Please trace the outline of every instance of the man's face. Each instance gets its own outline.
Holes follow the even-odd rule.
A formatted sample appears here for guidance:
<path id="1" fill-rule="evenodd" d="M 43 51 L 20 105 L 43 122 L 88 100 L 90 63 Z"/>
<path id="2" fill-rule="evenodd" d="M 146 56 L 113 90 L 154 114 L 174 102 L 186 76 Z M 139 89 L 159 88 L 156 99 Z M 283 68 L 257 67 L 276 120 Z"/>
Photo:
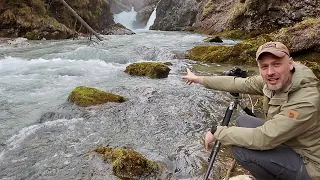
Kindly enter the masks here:
<path id="1" fill-rule="evenodd" d="M 293 68 L 293 59 L 287 55 L 284 55 L 286 56 L 280 58 L 270 53 L 264 53 L 260 59 L 259 61 L 258 59 L 258 64 L 260 73 L 264 81 L 267 85 L 270 90 L 279 91 L 277 90 L 282 90 L 286 87 L 291 83 L 292 73 L 290 72 Z"/>

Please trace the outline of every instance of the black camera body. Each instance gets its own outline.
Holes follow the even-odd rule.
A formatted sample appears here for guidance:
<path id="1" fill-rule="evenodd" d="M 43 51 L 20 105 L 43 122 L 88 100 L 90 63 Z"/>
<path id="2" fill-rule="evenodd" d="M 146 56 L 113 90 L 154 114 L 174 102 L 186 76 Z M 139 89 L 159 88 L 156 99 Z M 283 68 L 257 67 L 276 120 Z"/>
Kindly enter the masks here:
<path id="1" fill-rule="evenodd" d="M 227 76 L 233 76 L 245 78 L 247 77 L 247 71 L 244 71 L 238 67 L 233 67 L 232 69 L 228 71 L 224 71 L 223 74 Z"/>

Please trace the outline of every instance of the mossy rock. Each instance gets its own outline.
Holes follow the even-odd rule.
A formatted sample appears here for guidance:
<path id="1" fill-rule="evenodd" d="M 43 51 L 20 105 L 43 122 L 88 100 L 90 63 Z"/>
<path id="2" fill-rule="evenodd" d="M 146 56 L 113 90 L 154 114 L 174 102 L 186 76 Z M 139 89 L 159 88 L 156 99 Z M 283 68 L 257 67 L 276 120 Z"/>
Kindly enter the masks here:
<path id="1" fill-rule="evenodd" d="M 104 91 L 93 88 L 86 87 L 82 86 L 80 86 L 76 88 L 69 94 L 68 101 L 73 103 L 79 106 L 84 107 L 92 106 L 101 104 L 109 102 L 119 102 L 119 103 L 127 101 L 127 99 L 119 95 L 114 94 L 105 92 Z"/>
<path id="2" fill-rule="evenodd" d="M 270 33 L 270 30 L 256 30 L 248 31 L 237 29 L 232 29 L 230 30 L 226 30 L 222 32 L 218 33 L 214 33 L 213 36 L 218 36 L 224 38 L 235 39 L 239 39 L 244 40 L 256 37 L 263 34 Z"/>
<path id="3" fill-rule="evenodd" d="M 98 146 L 94 151 L 98 153 L 103 159 L 105 161 L 112 163 L 113 172 L 115 176 L 119 177 L 121 179 L 138 179 L 142 177 L 146 177 L 156 173 L 158 169 L 158 165 L 142 156 L 141 154 L 131 149 L 123 148 L 114 148 L 102 146 Z"/>
<path id="4" fill-rule="evenodd" d="M 300 62 L 312 70 L 315 75 L 319 80 L 320 78 L 320 67 L 319 63 L 315 62 L 307 61 L 300 61 Z"/>
<path id="5" fill-rule="evenodd" d="M 222 63 L 239 64 L 256 65 L 255 56 L 256 51 L 260 45 L 272 40 L 270 36 L 268 35 L 259 35 L 261 36 L 244 41 L 233 46 L 201 46 L 195 47 L 189 51 L 187 57 L 191 59 L 201 61 L 207 62 Z"/>
<path id="6" fill-rule="evenodd" d="M 255 55 L 257 50 L 259 46 L 269 41 L 277 41 L 282 42 L 287 45 L 293 58 L 299 60 L 309 60 L 319 62 L 319 53 L 315 52 L 315 47 L 317 47 L 317 37 L 319 37 L 320 33 L 318 29 L 320 28 L 320 19 L 308 19 L 301 22 L 290 28 L 285 28 L 273 33 L 269 34 L 263 34 L 256 37 L 245 40 L 233 46 L 203 46 L 195 47 L 188 52 L 187 57 L 189 59 L 207 62 L 222 63 L 237 64 L 256 65 Z"/>
<path id="7" fill-rule="evenodd" d="M 212 36 L 214 37 L 210 37 L 204 40 L 206 42 L 212 42 L 221 43 L 224 41 L 218 36 Z"/>
<path id="8" fill-rule="evenodd" d="M 163 62 L 164 65 L 168 66 L 172 66 L 173 64 L 170 62 Z"/>
<path id="9" fill-rule="evenodd" d="M 131 75 L 140 76 L 148 76 L 151 78 L 167 78 L 170 70 L 172 70 L 163 63 L 153 62 L 139 62 L 137 63 L 132 64 L 128 66 L 127 65 L 125 72 Z"/>

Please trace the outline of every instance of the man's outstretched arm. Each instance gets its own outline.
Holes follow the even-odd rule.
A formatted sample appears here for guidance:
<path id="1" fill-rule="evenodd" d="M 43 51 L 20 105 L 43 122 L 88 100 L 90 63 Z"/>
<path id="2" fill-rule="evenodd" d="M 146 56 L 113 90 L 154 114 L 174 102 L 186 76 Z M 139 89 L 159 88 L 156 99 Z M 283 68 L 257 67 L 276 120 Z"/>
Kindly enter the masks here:
<path id="1" fill-rule="evenodd" d="M 233 76 L 198 76 L 191 72 L 189 68 L 187 68 L 187 75 L 180 77 L 185 80 L 187 84 L 198 83 L 203 85 L 207 88 L 235 93 L 243 93 L 250 94 L 263 95 L 263 91 L 262 91 L 264 84 L 262 79 L 260 75 L 246 78 L 241 78 Z"/>

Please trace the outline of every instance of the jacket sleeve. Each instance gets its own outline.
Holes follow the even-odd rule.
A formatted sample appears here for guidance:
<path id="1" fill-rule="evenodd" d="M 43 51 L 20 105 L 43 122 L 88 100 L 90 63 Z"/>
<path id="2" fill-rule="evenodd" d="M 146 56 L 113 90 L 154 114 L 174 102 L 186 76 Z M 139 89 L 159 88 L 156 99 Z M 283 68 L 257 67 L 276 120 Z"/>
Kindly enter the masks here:
<path id="1" fill-rule="evenodd" d="M 212 76 L 204 77 L 204 86 L 207 88 L 223 91 L 226 91 L 234 93 L 243 93 L 248 94 L 263 95 L 263 91 L 262 91 L 264 84 L 262 77 L 259 75 L 255 76 L 253 76 L 246 78 L 242 78 L 230 76 Z"/>
<path id="2" fill-rule="evenodd" d="M 317 125 L 316 118 L 318 115 L 316 106 L 309 102 L 297 102 L 293 104 L 289 103 L 285 104 L 279 114 L 275 115 L 271 120 L 265 122 L 262 126 L 255 128 L 234 127 L 218 126 L 216 131 L 214 137 L 218 140 L 223 144 L 228 145 L 234 145 L 251 149 L 262 150 L 272 149 L 277 146 L 305 132 L 309 129 Z M 290 117 L 290 113 L 294 112 L 298 117 Z"/>

